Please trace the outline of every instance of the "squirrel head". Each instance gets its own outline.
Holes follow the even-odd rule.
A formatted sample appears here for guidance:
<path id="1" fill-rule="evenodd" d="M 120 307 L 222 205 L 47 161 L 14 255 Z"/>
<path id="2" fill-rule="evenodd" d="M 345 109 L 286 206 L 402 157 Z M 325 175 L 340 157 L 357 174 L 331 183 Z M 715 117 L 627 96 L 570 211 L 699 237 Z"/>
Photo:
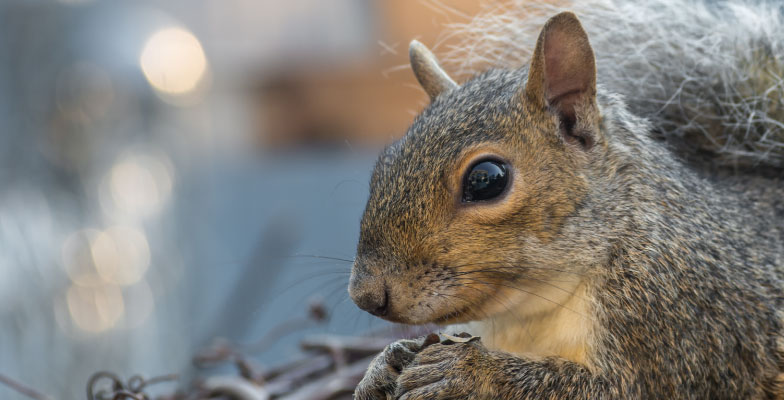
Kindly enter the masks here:
<path id="1" fill-rule="evenodd" d="M 369 199 L 361 223 L 359 241 L 348 292 L 359 307 L 386 320 L 407 323 L 453 323 L 481 319 L 504 312 L 550 289 L 546 283 L 579 270 L 586 259 L 585 245 L 577 245 L 574 236 L 586 231 L 570 228 L 581 221 L 576 215 L 588 195 L 590 182 L 585 173 L 604 146 L 596 97 L 596 70 L 593 52 L 578 18 L 572 13 L 559 13 L 546 23 L 538 39 L 529 67 L 516 71 L 490 70 L 458 86 L 441 68 L 432 53 L 415 40 L 410 47 L 411 65 L 418 80 L 431 98 L 431 104 L 415 119 L 404 138 L 382 151 L 371 178 Z"/>

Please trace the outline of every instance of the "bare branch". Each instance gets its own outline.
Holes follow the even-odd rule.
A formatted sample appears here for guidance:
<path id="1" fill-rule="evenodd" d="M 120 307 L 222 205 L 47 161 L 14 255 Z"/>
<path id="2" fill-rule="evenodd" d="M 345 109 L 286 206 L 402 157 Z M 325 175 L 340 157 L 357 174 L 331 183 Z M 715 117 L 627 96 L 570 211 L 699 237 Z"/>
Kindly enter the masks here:
<path id="1" fill-rule="evenodd" d="M 0 383 L 4 384 L 17 392 L 33 399 L 40 400 L 54 400 L 54 398 L 48 395 L 42 393 L 30 387 L 8 377 L 0 373 Z"/>

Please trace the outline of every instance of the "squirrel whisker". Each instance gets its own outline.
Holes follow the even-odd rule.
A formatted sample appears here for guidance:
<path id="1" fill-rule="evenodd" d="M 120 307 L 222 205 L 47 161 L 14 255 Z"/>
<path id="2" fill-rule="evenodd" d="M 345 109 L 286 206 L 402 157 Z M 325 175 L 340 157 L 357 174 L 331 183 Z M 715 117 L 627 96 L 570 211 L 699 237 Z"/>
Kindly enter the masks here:
<path id="1" fill-rule="evenodd" d="M 592 318 L 584 314 L 565 305 L 537 293 L 520 288 L 509 284 L 489 282 L 471 278 L 462 278 L 468 280 L 472 283 L 476 283 L 481 284 L 488 286 L 494 286 L 507 288 L 525 293 L 539 298 L 570 311 L 582 317 L 588 319 Z"/>

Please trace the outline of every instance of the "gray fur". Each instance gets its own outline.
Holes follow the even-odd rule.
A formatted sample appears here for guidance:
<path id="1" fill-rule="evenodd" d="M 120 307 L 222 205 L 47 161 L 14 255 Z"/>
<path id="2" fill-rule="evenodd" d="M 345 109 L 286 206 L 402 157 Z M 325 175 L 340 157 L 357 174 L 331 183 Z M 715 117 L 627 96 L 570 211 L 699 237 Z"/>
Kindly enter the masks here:
<path id="1" fill-rule="evenodd" d="M 652 123 L 653 133 L 675 143 L 671 148 L 690 160 L 735 167 L 771 166 L 779 170 L 784 169 L 784 23 L 781 2 L 742 0 L 723 1 L 661 0 L 639 1 L 617 0 L 572 0 L 553 4 L 535 0 L 509 0 L 504 2 L 490 2 L 485 12 L 466 23 L 455 23 L 450 27 L 447 38 L 460 38 L 459 44 L 441 49 L 444 66 L 457 77 L 469 76 L 488 68 L 519 68 L 528 62 L 540 28 L 548 17 L 563 10 L 570 10 L 578 15 L 590 37 L 597 59 L 599 82 L 611 92 L 623 94 L 634 114 L 648 118 Z"/>
<path id="2" fill-rule="evenodd" d="M 597 109 L 582 107 L 575 125 L 590 131 L 596 114 L 600 116 L 593 145 L 586 149 L 567 142 L 553 112 L 532 107 L 521 95 L 529 69 L 514 69 L 492 69 L 439 96 L 417 117 L 404 138 L 384 151 L 375 168 L 350 285 L 355 300 L 368 290 L 382 290 L 390 302 L 384 318 L 406 323 L 481 320 L 492 322 L 497 316 L 487 311 L 494 300 L 506 306 L 516 292 L 507 289 L 536 287 L 535 282 L 562 282 L 565 276 L 580 276 L 588 303 L 583 315 L 590 325 L 584 361 L 554 356 L 512 354 L 499 349 L 488 349 L 477 342 L 450 345 L 435 344 L 405 357 L 402 370 L 384 361 L 392 356 L 378 356 L 356 393 L 356 399 L 395 397 L 402 399 L 513 399 L 784 398 L 784 181 L 765 177 L 752 170 L 749 175 L 688 165 L 650 133 L 661 128 L 650 119 L 634 116 L 641 106 L 629 106 L 610 83 L 598 89 Z M 502 203 L 504 208 L 485 222 L 481 207 L 469 215 L 455 201 L 452 179 L 461 160 L 475 147 L 490 146 L 527 161 L 514 166 L 525 184 L 516 187 L 522 201 Z M 610 82 L 612 77 L 599 68 L 599 81 Z M 512 312 L 524 310 L 526 303 L 514 305 Z"/>

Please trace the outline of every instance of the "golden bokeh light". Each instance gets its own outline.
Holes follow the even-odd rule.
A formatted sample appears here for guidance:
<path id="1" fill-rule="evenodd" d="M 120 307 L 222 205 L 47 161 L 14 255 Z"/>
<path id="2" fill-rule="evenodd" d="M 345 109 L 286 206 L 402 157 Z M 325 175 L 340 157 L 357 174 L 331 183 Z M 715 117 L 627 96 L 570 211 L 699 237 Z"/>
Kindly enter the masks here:
<path id="1" fill-rule="evenodd" d="M 91 251 L 95 268 L 102 279 L 106 282 L 124 286 L 136 283 L 142 279 L 150 264 L 150 254 L 149 245 L 144 233 L 132 228 L 116 226 L 102 232 L 91 239 Z"/>
<path id="2" fill-rule="evenodd" d="M 101 232 L 95 229 L 84 229 L 73 233 L 66 238 L 61 248 L 61 259 L 66 272 L 73 283 L 85 287 L 96 287 L 100 286 L 105 282 L 99 275 L 94 262 L 91 245 L 93 241 L 99 236 Z"/>
<path id="3" fill-rule="evenodd" d="M 101 204 L 105 212 L 109 214 L 119 214 L 123 217 L 137 218 L 144 217 L 154 214 L 166 203 L 170 196 L 172 185 L 172 169 L 163 155 L 155 156 L 148 154 L 132 154 L 123 155 L 109 172 L 103 182 L 100 195 Z"/>
<path id="4" fill-rule="evenodd" d="M 124 303 L 120 287 L 113 285 L 105 285 L 98 287 L 86 287 L 75 284 L 70 286 L 66 294 L 66 299 L 69 313 L 76 326 L 85 331 L 96 333 L 102 332 L 112 328 L 120 321 L 124 313 Z"/>
<path id="5" fill-rule="evenodd" d="M 164 94 L 173 96 L 186 95 L 196 90 L 204 78 L 208 68 L 207 60 L 201 45 L 197 38 L 190 32 L 182 28 L 173 27 L 160 30 L 151 35 L 144 46 L 140 59 L 141 68 L 146 78 L 153 88 Z"/>

